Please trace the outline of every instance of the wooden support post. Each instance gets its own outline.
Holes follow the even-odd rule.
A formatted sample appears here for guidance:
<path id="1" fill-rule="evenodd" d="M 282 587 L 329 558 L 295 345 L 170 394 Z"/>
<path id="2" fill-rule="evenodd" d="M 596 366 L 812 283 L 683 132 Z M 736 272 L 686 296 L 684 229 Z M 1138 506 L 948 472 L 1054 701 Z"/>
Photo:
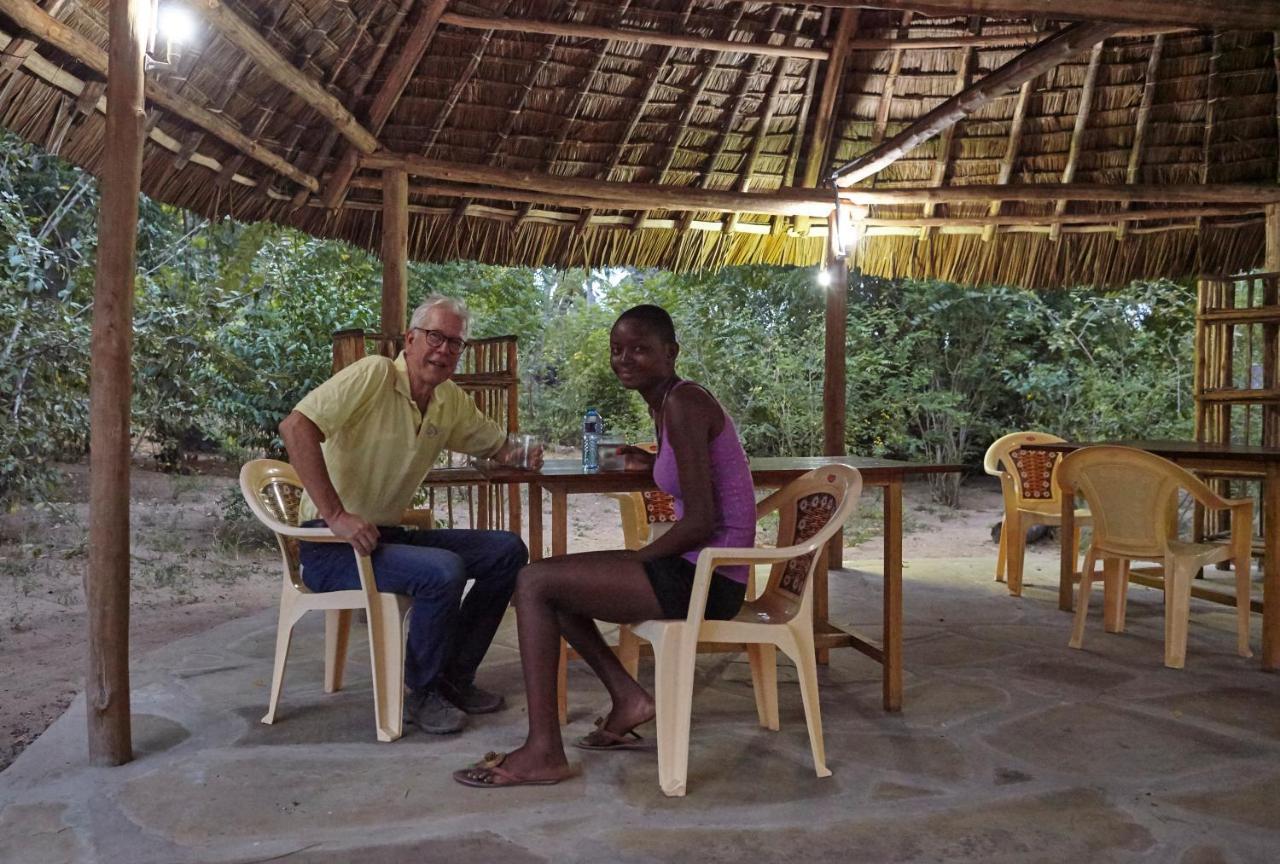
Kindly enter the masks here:
<path id="1" fill-rule="evenodd" d="M 381 309 L 381 336 L 378 353 L 395 357 L 403 343 L 406 324 L 408 236 L 408 174 L 401 169 L 388 169 L 383 172 L 382 248 L 383 270 Z"/>
<path id="2" fill-rule="evenodd" d="M 845 257 L 837 257 L 827 266 L 832 280 L 827 290 L 825 313 L 823 408 L 823 454 L 830 456 L 845 456 L 846 396 L 846 364 L 847 304 L 849 272 Z M 840 567 L 843 561 L 842 536 L 837 534 L 828 545 L 828 559 L 833 566 Z M 820 653 L 820 661 L 825 662 L 826 650 Z"/>
<path id="3" fill-rule="evenodd" d="M 89 762 L 94 765 L 119 765 L 132 760 L 128 649 L 130 554 L 129 507 L 132 317 L 136 241 L 143 141 L 144 95 L 143 56 L 150 10 L 147 0 L 118 0 L 108 6 L 109 32 L 107 110 L 91 345 L 90 426 L 90 518 L 88 570 L 85 588 L 88 611 L 88 665 L 85 685 Z"/>

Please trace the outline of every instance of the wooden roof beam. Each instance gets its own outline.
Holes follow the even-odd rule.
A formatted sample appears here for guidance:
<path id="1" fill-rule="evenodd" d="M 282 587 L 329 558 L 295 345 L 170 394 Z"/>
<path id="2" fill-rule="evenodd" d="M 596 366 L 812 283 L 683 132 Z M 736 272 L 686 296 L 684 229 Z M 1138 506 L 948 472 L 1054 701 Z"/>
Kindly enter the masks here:
<path id="1" fill-rule="evenodd" d="M 418 66 L 438 27 L 441 16 L 449 0 L 430 0 L 424 6 L 399 55 L 394 62 L 369 108 L 367 118 L 374 135 L 380 133 L 409 79 Z M 358 148 L 347 148 L 329 180 L 324 197 L 325 206 L 331 208 L 339 206 L 346 193 L 347 186 L 357 167 L 360 154 Z M 367 84 L 367 78 L 361 82 Z M 384 50 L 381 44 L 379 50 Z"/>
<path id="2" fill-rule="evenodd" d="M 984 15 L 998 17 L 1038 17 L 1057 19 L 1124 23 L 1141 25 L 1170 24 L 1206 29 L 1271 30 L 1280 29 L 1280 4 L 1270 0 L 859 0 L 848 5 L 885 9 L 909 9 L 933 15 Z"/>
<path id="3" fill-rule="evenodd" d="M 225 38 L 254 59 L 260 71 L 287 89 L 322 116 L 356 147 L 365 152 L 371 152 L 379 147 L 376 136 L 362 126 L 346 107 L 317 81 L 305 74 L 284 57 L 260 32 L 256 23 L 247 22 L 226 6 L 222 0 L 187 0 L 193 8 L 198 9 L 206 21 Z"/>
<path id="4" fill-rule="evenodd" d="M 822 60 L 829 58 L 825 49 L 731 41 L 725 41 L 651 31 L 524 19 L 482 17 L 448 13 L 441 17 L 443 23 L 466 29 L 508 31 L 523 33 L 533 33 L 574 38 L 661 45 L 682 48 Z"/>
<path id="5" fill-rule="evenodd" d="M 584 198 L 632 202 L 632 208 L 726 210 L 739 212 L 825 217 L 833 207 L 829 190 L 790 187 L 767 193 L 745 193 L 646 183 L 622 183 L 442 161 L 411 154 L 381 152 L 364 157 L 361 166 L 377 171 L 398 167 L 411 175 L 482 186 L 578 196 Z M 859 204 L 910 204 L 988 201 L 998 197 L 1008 200 L 1039 201 L 1071 200 L 1195 204 L 1223 204 L 1246 207 L 1280 202 L 1280 186 L 1239 184 L 1185 185 L 1040 184 L 999 186 L 993 185 L 956 186 L 925 189 L 859 189 L 840 192 L 840 198 Z"/>
<path id="6" fill-rule="evenodd" d="M 1072 183 L 1077 169 L 1084 136 L 1092 109 L 1092 104 L 1105 41 L 1093 45 L 1085 78 L 1082 83 L 1079 103 L 1071 137 L 1067 160 L 1062 177 L 1062 184 L 1067 185 Z M 1055 215 L 1064 215 L 1067 204 L 1067 200 L 1060 200 L 1055 203 Z M 1050 239 L 1056 241 L 1060 236 L 1058 232 L 1051 230 Z"/>
<path id="7" fill-rule="evenodd" d="M 808 63 L 808 72 L 805 78 L 801 103 L 791 137 L 791 144 L 784 169 L 782 183 L 785 187 L 794 185 L 794 179 L 799 166 L 809 112 L 817 92 L 818 62 Z M 825 40 L 830 25 L 830 12 L 824 12 L 820 29 L 820 38 Z M 783 218 L 774 216 L 772 220 L 772 233 L 781 234 L 785 224 Z"/>
<path id="8" fill-rule="evenodd" d="M 315 191 L 320 187 L 316 180 L 243 133 L 228 120 L 179 96 L 167 87 L 149 79 L 144 86 L 147 100 L 192 124 L 201 128 L 260 163 L 300 185 Z M 104 50 L 75 30 L 53 18 L 29 0 L 0 0 L 0 10 L 32 35 L 73 57 L 105 79 L 107 72 L 107 54 Z"/>
<path id="9" fill-rule="evenodd" d="M 8 75 L 8 79 L 0 90 L 0 104 L 7 104 L 13 88 L 18 80 L 13 73 L 23 64 L 24 60 L 33 53 L 39 42 L 32 39 L 20 37 L 13 40 L 0 54 L 0 74 Z M 55 19 L 70 0 L 45 0 L 42 7 L 46 13 Z"/>
<path id="10" fill-rule="evenodd" d="M 901 45 L 897 45 L 893 51 L 888 72 L 883 85 L 870 139 L 873 146 L 879 145 L 884 140 L 897 81 L 901 73 L 904 50 Z M 896 42 L 906 41 L 913 13 L 909 10 L 902 13 L 901 23 L 898 29 L 898 39 L 890 40 Z M 1038 42 L 1041 34 L 1035 34 Z"/>
<path id="11" fill-rule="evenodd" d="M 1029 80 L 1021 85 L 1011 121 L 1010 130 L 1005 153 L 1001 160 L 997 180 L 997 185 L 1003 186 L 1009 183 L 1017 159 L 1033 81 Z M 989 206 L 989 216 L 994 217 L 999 216 L 1003 205 L 1003 199 L 992 200 Z M 983 242 L 988 242 L 994 237 L 994 225 L 991 230 L 983 232 Z"/>
<path id="12" fill-rule="evenodd" d="M 1146 139 L 1158 76 L 1158 71 L 1163 51 L 1164 35 L 1158 35 L 1154 38 L 1150 51 L 1140 104 L 1136 115 L 1134 137 L 1131 148 L 1126 171 L 1126 183 L 1132 185 L 1136 183 L 1139 176 L 1141 164 L 1145 153 Z M 1117 240 L 1123 240 L 1127 232 L 1128 223 L 1122 221 L 1117 224 Z M 1128 210 L 1128 201 L 1121 204 L 1121 210 Z"/>
<path id="13" fill-rule="evenodd" d="M 889 140 L 842 167 L 833 175 L 837 186 L 848 187 L 877 173 L 925 141 L 930 139 L 988 103 L 993 99 L 1052 68 L 1080 51 L 1093 46 L 1112 35 L 1120 28 L 1114 24 L 1083 23 L 1070 26 L 1022 54 L 925 114 Z"/>

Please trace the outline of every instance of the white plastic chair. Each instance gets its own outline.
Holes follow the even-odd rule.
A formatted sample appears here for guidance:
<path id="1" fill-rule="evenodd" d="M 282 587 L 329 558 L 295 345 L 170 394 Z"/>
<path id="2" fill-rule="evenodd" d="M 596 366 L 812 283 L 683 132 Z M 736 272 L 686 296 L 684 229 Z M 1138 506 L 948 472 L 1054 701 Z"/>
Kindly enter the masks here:
<path id="1" fill-rule="evenodd" d="M 779 727 L 775 650 L 780 649 L 796 664 L 816 774 L 820 777 L 831 776 L 825 758 L 819 702 L 813 628 L 813 575 L 820 562 L 825 564 L 825 546 L 855 511 L 863 483 L 858 470 L 839 464 L 814 469 L 757 503 L 757 520 L 774 511 L 780 513 L 776 548 L 706 548 L 699 554 L 688 615 L 684 620 L 652 620 L 633 625 L 633 633 L 653 644 L 655 659 L 655 691 L 660 788 L 668 797 L 685 795 L 694 673 L 698 642 L 744 643 L 747 647 L 760 726 L 776 731 Z M 736 618 L 728 621 L 704 620 L 706 599 L 713 568 L 733 564 L 772 565 L 767 585 L 759 598 L 746 601 Z"/>
<path id="2" fill-rule="evenodd" d="M 406 627 L 405 620 L 412 601 L 406 596 L 377 591 L 370 557 L 356 554 L 361 587 L 357 589 L 312 593 L 301 580 L 297 541 L 346 543 L 324 527 L 302 528 L 297 524 L 302 485 L 290 464 L 262 458 L 245 464 L 240 471 L 240 485 L 243 496 L 256 517 L 275 534 L 281 553 L 283 574 L 273 671 L 268 710 L 261 722 L 271 725 L 275 720 L 293 628 L 303 614 L 316 609 L 326 613 L 325 644 L 325 693 L 341 690 L 352 610 L 363 609 L 367 617 L 377 739 L 391 742 L 402 735 L 404 690 L 403 685 Z M 427 528 L 431 527 L 430 513 L 408 510 L 403 521 Z"/>

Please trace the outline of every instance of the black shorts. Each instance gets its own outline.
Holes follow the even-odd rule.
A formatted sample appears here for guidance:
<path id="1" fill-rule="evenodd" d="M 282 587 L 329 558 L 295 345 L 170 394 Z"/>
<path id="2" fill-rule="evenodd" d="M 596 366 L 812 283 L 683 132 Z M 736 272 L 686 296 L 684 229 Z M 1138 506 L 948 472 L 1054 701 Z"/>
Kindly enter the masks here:
<path id="1" fill-rule="evenodd" d="M 644 569 L 666 619 L 682 619 L 687 617 L 696 566 L 682 557 L 672 556 L 644 562 Z M 739 612 L 745 597 L 746 584 L 727 577 L 714 570 L 710 583 L 704 617 L 709 620 L 730 620 Z"/>

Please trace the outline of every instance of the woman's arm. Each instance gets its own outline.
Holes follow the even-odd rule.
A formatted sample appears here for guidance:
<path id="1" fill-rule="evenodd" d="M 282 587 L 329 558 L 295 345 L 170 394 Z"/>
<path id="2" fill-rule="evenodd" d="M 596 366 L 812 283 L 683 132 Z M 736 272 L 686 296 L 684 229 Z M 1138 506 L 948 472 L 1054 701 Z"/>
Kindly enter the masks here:
<path id="1" fill-rule="evenodd" d="M 684 553 L 704 545 L 714 532 L 716 519 L 710 460 L 710 443 L 723 428 L 723 412 L 712 396 L 700 387 L 684 386 L 671 391 L 665 402 L 663 422 L 664 446 L 672 448 L 677 464 L 683 509 L 682 518 L 668 531 L 652 543 L 635 552 L 636 560 L 645 561 Z"/>

